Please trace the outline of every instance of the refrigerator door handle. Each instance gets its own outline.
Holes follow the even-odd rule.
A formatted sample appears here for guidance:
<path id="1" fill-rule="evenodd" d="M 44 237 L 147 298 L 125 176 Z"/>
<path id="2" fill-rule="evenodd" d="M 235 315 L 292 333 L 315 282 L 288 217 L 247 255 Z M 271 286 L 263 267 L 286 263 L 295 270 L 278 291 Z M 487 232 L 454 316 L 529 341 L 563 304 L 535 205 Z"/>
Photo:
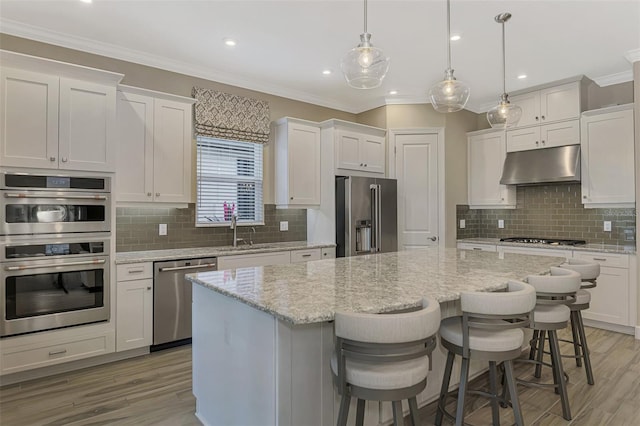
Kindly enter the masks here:
<path id="1" fill-rule="evenodd" d="M 380 252 L 381 230 L 381 203 L 380 194 L 381 184 L 370 184 L 371 196 L 371 200 L 372 233 L 372 237 L 371 252 Z"/>

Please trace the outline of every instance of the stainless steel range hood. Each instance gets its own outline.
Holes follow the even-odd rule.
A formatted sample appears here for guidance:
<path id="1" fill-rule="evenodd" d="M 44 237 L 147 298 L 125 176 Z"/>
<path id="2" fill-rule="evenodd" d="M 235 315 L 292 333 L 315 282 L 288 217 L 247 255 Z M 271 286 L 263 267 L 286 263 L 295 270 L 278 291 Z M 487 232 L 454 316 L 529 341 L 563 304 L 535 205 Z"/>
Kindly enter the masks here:
<path id="1" fill-rule="evenodd" d="M 527 185 L 560 182 L 580 182 L 580 145 L 568 145 L 564 146 L 507 153 L 500 183 L 508 185 Z"/>

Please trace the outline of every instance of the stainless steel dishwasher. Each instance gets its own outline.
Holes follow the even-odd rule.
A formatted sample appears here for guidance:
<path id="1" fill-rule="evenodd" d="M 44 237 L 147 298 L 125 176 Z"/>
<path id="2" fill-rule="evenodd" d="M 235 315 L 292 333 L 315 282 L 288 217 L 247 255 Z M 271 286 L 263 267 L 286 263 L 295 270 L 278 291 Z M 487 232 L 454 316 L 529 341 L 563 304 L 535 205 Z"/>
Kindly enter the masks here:
<path id="1" fill-rule="evenodd" d="M 153 316 L 153 343 L 152 350 L 157 350 L 185 343 L 189 343 L 192 336 L 192 284 L 184 278 L 186 274 L 217 270 L 217 258 L 201 258 L 199 259 L 190 259 L 162 262 L 154 262 L 154 293 Z"/>

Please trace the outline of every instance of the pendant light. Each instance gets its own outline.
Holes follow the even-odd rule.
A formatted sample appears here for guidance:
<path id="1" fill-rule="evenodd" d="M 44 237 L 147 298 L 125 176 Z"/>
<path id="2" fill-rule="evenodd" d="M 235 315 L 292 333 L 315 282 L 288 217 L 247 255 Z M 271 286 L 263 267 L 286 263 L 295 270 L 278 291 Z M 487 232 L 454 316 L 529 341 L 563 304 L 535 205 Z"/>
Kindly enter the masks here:
<path id="1" fill-rule="evenodd" d="M 345 54 L 341 61 L 341 68 L 347 82 L 351 87 L 359 89 L 370 89 L 379 87 L 387 73 L 389 68 L 389 58 L 385 57 L 382 51 L 374 46 L 370 43 L 371 35 L 367 31 L 367 0 L 364 0 L 364 31 L 360 36 L 360 43 L 354 48 Z"/>
<path id="2" fill-rule="evenodd" d="M 457 80 L 454 76 L 454 71 L 451 67 L 451 44 L 450 21 L 450 0 L 447 0 L 447 67 L 444 80 L 431 87 L 428 95 L 434 109 L 439 112 L 444 113 L 456 112 L 464 108 L 469 98 L 470 90 L 467 85 Z"/>
<path id="3" fill-rule="evenodd" d="M 496 22 L 502 24 L 502 51 L 503 91 L 499 103 L 487 112 L 487 119 L 492 128 L 500 129 L 504 129 L 515 126 L 521 117 L 522 113 L 522 109 L 518 106 L 510 103 L 506 91 L 506 82 L 505 37 L 505 23 L 511 18 L 511 14 L 507 12 L 498 15 L 494 18 Z"/>

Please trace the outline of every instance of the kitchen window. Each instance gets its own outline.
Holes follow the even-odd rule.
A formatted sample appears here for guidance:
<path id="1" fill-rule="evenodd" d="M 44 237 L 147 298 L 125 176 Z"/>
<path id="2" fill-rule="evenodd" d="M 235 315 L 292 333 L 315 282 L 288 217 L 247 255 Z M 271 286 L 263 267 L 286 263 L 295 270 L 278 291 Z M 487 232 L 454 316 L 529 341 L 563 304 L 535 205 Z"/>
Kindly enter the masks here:
<path id="1" fill-rule="evenodd" d="M 237 141 L 197 136 L 197 181 L 196 226 L 229 226 L 232 215 L 236 213 L 238 224 L 249 225 L 264 225 L 263 188 L 263 145 L 256 143 Z"/>

